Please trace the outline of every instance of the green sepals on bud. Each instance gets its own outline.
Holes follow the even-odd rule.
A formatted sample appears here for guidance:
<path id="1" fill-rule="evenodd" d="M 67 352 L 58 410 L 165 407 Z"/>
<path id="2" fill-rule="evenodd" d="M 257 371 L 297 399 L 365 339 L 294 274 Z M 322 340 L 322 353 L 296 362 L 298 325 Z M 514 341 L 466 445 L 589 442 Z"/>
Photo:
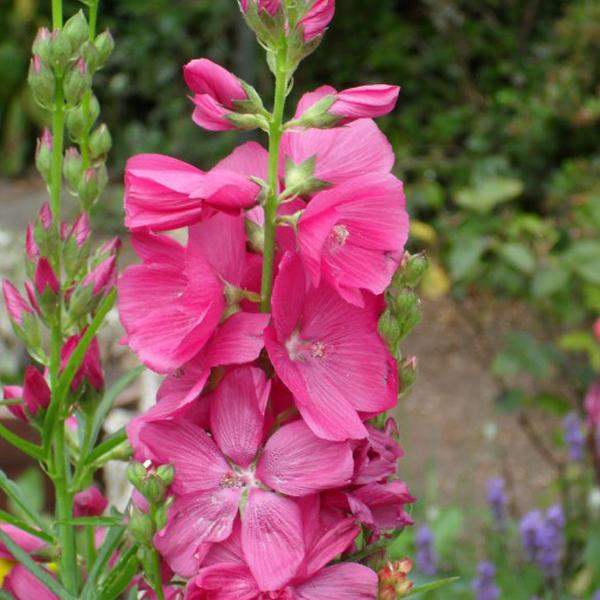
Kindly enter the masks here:
<path id="1" fill-rule="evenodd" d="M 145 479 L 148 473 L 146 469 L 142 463 L 133 462 L 128 466 L 127 471 L 127 478 L 133 487 L 139 491 L 140 485 Z"/>
<path id="2" fill-rule="evenodd" d="M 79 53 L 85 62 L 87 66 L 89 71 L 93 74 L 98 68 L 99 62 L 99 56 L 96 48 L 94 44 L 90 41 L 86 41 L 80 46 Z"/>
<path id="3" fill-rule="evenodd" d="M 336 95 L 327 95 L 318 101 L 304 112 L 300 118 L 292 121 L 286 125 L 286 128 L 296 127 L 325 129 L 335 127 L 343 118 L 339 116 L 328 112 L 336 100 Z"/>
<path id="4" fill-rule="evenodd" d="M 285 193 L 287 197 L 296 196 L 304 196 L 313 194 L 330 186 L 326 181 L 315 178 L 314 176 L 316 165 L 316 156 L 313 156 L 302 163 L 296 165 L 289 157 L 286 161 L 286 176 L 285 180 L 286 188 Z"/>
<path id="5" fill-rule="evenodd" d="M 401 387 L 401 392 L 405 393 L 412 387 L 416 380 L 417 374 L 417 361 L 416 357 L 409 357 L 402 361 L 399 366 L 399 376 Z"/>
<path id="6" fill-rule="evenodd" d="M 72 140 L 80 143 L 85 132 L 89 130 L 97 119 L 100 113 L 100 105 L 95 95 L 91 94 L 89 102 L 89 120 L 86 120 L 86 116 L 81 104 L 67 111 L 66 122 L 67 129 Z"/>
<path id="7" fill-rule="evenodd" d="M 170 486 L 174 480 L 175 472 L 173 465 L 168 464 L 162 465 L 158 467 L 156 471 L 156 475 L 166 486 Z"/>
<path id="8" fill-rule="evenodd" d="M 28 83 L 32 92 L 34 99 L 42 108 L 49 109 L 52 107 L 54 101 L 56 86 L 56 79 L 53 72 L 41 58 L 37 55 L 33 55 L 30 65 L 28 76 Z"/>
<path id="9" fill-rule="evenodd" d="M 98 56 L 98 63 L 97 68 L 100 69 L 106 64 L 114 49 L 115 45 L 114 38 L 108 29 L 107 29 L 96 37 L 94 43 Z"/>
<path id="10" fill-rule="evenodd" d="M 234 100 L 232 104 L 236 113 L 243 114 L 261 114 L 266 117 L 268 116 L 261 98 L 256 89 L 247 83 L 247 82 L 240 80 L 240 83 L 246 94 L 247 99 L 243 100 Z"/>
<path id="11" fill-rule="evenodd" d="M 47 184 L 50 182 L 52 163 L 52 136 L 49 130 L 45 129 L 41 137 L 37 140 L 35 156 L 35 164 L 38 171 Z"/>
<path id="12" fill-rule="evenodd" d="M 103 123 L 93 131 L 90 137 L 89 144 L 90 154 L 93 160 L 104 159 L 108 153 L 112 145 L 112 138 L 106 124 Z"/>
<path id="13" fill-rule="evenodd" d="M 156 532 L 155 525 L 151 515 L 135 507 L 133 507 L 130 512 L 128 523 L 128 530 L 133 539 L 142 545 L 142 546 L 151 547 L 153 538 Z"/>
<path id="14" fill-rule="evenodd" d="M 94 168 L 90 168 L 85 171 L 82 177 L 77 191 L 84 210 L 89 211 L 100 195 L 106 186 L 108 181 L 108 176 L 105 164 L 102 164 Z"/>
<path id="15" fill-rule="evenodd" d="M 63 32 L 70 44 L 72 54 L 78 53 L 81 46 L 88 40 L 89 34 L 89 26 L 86 18 L 82 10 L 80 10 L 65 22 L 63 29 Z"/>
<path id="16" fill-rule="evenodd" d="M 233 112 L 230 112 L 223 117 L 237 129 L 248 131 L 259 129 L 266 131 L 269 129 L 269 124 L 267 118 L 261 114 L 245 114 Z"/>
<path id="17" fill-rule="evenodd" d="M 264 250 L 264 243 L 265 239 L 264 228 L 250 219 L 245 219 L 244 223 L 246 235 L 250 245 L 251 249 L 260 254 L 263 254 Z"/>
<path id="18" fill-rule="evenodd" d="M 77 192 L 83 173 L 83 160 L 78 150 L 74 146 L 67 149 L 64 157 L 63 166 L 63 174 L 70 189 L 73 193 Z"/>
<path id="19" fill-rule="evenodd" d="M 168 519 L 168 513 L 175 497 L 171 496 L 165 500 L 165 502 L 160 505 L 156 507 L 155 512 L 154 519 L 157 532 L 161 530 L 167 525 Z"/>
<path id="20" fill-rule="evenodd" d="M 424 253 L 412 255 L 407 252 L 405 252 L 399 267 L 394 276 L 392 282 L 392 286 L 397 288 L 404 287 L 415 289 L 419 284 L 428 267 L 428 260 Z"/>
<path id="21" fill-rule="evenodd" d="M 41 27 L 38 31 L 32 46 L 32 54 L 40 57 L 43 62 L 48 63 L 51 61 L 51 36 L 50 31 L 45 27 Z"/>
<path id="22" fill-rule="evenodd" d="M 81 102 L 86 91 L 90 90 L 92 83 L 92 77 L 84 59 L 80 57 L 69 69 L 65 76 L 63 84 L 64 94 L 67 106 L 72 107 L 76 106 Z"/>
<path id="23" fill-rule="evenodd" d="M 311 54 L 317 49 L 321 42 L 323 37 L 321 34 L 317 36 L 307 43 L 304 39 L 304 34 L 301 28 L 296 28 L 287 38 L 288 48 L 287 67 L 288 73 L 293 74 L 302 60 Z"/>
<path id="24" fill-rule="evenodd" d="M 254 31 L 260 44 L 267 49 L 274 49 L 277 47 L 281 34 L 285 29 L 286 16 L 281 6 L 273 17 L 267 10 L 258 10 L 258 2 L 251 0 L 247 3 L 247 9 L 242 11 L 249 28 Z"/>
<path id="25" fill-rule="evenodd" d="M 62 72 L 67 66 L 73 55 L 71 43 L 64 30 L 54 29 L 51 34 L 50 49 L 50 59 L 52 66 Z"/>

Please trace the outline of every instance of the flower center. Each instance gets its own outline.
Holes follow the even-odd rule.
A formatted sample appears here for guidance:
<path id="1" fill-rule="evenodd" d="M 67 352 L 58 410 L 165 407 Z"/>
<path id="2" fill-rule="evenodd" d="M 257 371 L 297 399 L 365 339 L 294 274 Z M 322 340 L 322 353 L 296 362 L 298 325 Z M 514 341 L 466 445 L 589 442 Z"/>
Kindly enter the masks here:
<path id="1" fill-rule="evenodd" d="M 331 239 L 340 246 L 344 246 L 348 239 L 350 235 L 348 228 L 342 224 L 338 224 L 334 226 L 330 235 Z"/>
<path id="2" fill-rule="evenodd" d="M 316 341 L 312 341 L 302 340 L 296 331 L 286 342 L 286 347 L 290 359 L 294 360 L 303 361 L 308 357 L 319 359 L 326 358 L 328 347 L 324 342 L 318 340 Z"/>
<path id="3" fill-rule="evenodd" d="M 245 477 L 241 474 L 230 471 L 222 478 L 219 484 L 221 488 L 241 488 L 245 486 L 247 482 Z"/>

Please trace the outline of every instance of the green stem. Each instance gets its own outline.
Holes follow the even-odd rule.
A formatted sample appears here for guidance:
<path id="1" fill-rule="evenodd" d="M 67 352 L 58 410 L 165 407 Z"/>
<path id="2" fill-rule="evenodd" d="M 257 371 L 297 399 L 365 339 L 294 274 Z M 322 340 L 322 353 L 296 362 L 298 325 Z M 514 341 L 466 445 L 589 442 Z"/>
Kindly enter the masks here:
<path id="1" fill-rule="evenodd" d="M 90 105 L 92 92 L 89 88 L 85 93 L 82 102 L 82 107 L 85 125 L 81 140 L 80 147 L 83 167 L 84 171 L 88 169 L 90 165 L 90 159 L 89 142 L 92 123 L 90 123 Z M 89 6 L 89 13 L 88 17 L 89 29 L 89 34 L 88 39 L 93 44 L 96 34 L 99 0 L 94 0 Z"/>
<path id="2" fill-rule="evenodd" d="M 52 23 L 54 29 L 61 29 L 63 24 L 62 4 L 62 0 L 52 0 Z"/>
<path id="3" fill-rule="evenodd" d="M 269 132 L 269 149 L 268 178 L 269 192 L 264 207 L 264 241 L 263 264 L 261 292 L 261 312 L 271 312 L 271 299 L 273 284 L 273 278 L 275 247 L 276 221 L 278 205 L 278 174 L 279 154 L 283 129 L 283 119 L 288 81 L 287 68 L 287 49 L 286 42 L 282 40 L 282 45 L 277 54 L 276 61 L 275 86 L 275 95 L 273 112 Z"/>
<path id="4" fill-rule="evenodd" d="M 93 525 L 85 526 L 85 534 L 86 554 L 87 572 L 91 572 L 92 568 L 93 568 L 96 557 L 95 533 L 95 529 Z"/>

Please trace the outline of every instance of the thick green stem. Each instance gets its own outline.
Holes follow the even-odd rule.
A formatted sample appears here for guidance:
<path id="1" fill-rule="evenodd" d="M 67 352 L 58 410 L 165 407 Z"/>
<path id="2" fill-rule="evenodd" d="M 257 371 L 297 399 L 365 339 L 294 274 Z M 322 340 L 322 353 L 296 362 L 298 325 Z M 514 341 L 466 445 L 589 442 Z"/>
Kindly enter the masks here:
<path id="1" fill-rule="evenodd" d="M 261 294 L 261 311 L 266 312 L 271 312 L 271 299 L 273 284 L 273 278 L 275 247 L 276 221 L 278 205 L 278 174 L 279 154 L 283 129 L 283 119 L 288 81 L 287 70 L 287 48 L 284 41 L 276 56 L 275 91 L 274 107 L 269 132 L 269 165 L 268 178 L 269 192 L 264 205 L 264 241 L 263 264 Z"/>
<path id="2" fill-rule="evenodd" d="M 62 28 L 63 22 L 62 4 L 62 0 L 52 0 L 52 21 L 54 29 L 58 29 Z"/>

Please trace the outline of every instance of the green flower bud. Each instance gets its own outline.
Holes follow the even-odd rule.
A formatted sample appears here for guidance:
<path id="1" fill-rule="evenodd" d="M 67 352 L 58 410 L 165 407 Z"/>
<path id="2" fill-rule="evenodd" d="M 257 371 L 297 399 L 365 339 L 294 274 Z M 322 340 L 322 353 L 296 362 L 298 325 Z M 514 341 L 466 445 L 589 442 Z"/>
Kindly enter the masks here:
<path id="1" fill-rule="evenodd" d="M 104 189 L 108 181 L 108 177 L 105 165 L 103 164 L 95 168 L 90 168 L 86 170 L 81 179 L 77 191 L 81 202 L 85 210 L 89 210 L 100 195 Z"/>
<path id="2" fill-rule="evenodd" d="M 89 130 L 97 119 L 100 112 L 100 107 L 97 99 L 93 93 L 90 97 L 89 106 L 89 122 L 86 118 L 83 108 L 81 104 L 68 110 L 66 118 L 66 125 L 69 132 L 70 136 L 73 141 L 80 142 L 85 131 Z"/>
<path id="3" fill-rule="evenodd" d="M 46 63 L 51 62 L 51 36 L 49 30 L 42 26 L 38 31 L 32 47 L 32 54 L 39 56 L 42 61 Z"/>
<path id="4" fill-rule="evenodd" d="M 103 123 L 93 132 L 90 138 L 89 145 L 91 157 L 95 160 L 106 157 L 112 145 L 112 139 L 109 131 L 106 125 Z"/>
<path id="5" fill-rule="evenodd" d="M 77 62 L 73 64 L 66 74 L 63 85 L 66 104 L 72 107 L 78 105 L 81 101 L 86 91 L 90 89 L 92 82 L 92 78 L 89 70 L 82 57 Z"/>
<path id="6" fill-rule="evenodd" d="M 55 95 L 56 83 L 54 74 L 50 68 L 41 60 L 39 56 L 34 55 L 31 60 L 28 77 L 28 83 L 31 89 L 36 102 L 43 108 L 49 109 L 53 104 Z"/>
<path id="7" fill-rule="evenodd" d="M 98 68 L 102 68 L 108 60 L 114 49 L 115 45 L 114 39 L 108 29 L 96 37 L 94 44 L 98 54 Z"/>
<path id="8" fill-rule="evenodd" d="M 142 495 L 147 499 L 150 504 L 158 504 L 164 499 L 166 492 L 167 485 L 156 475 L 153 474 L 148 476 L 141 484 L 139 490 Z"/>
<path id="9" fill-rule="evenodd" d="M 50 181 L 52 162 L 52 136 L 49 129 L 44 129 L 42 136 L 37 140 L 35 156 L 35 165 L 42 177 L 47 183 Z"/>
<path id="10" fill-rule="evenodd" d="M 77 53 L 82 45 L 89 37 L 89 26 L 86 18 L 82 10 L 80 10 L 69 19 L 68 19 L 63 28 L 63 32 L 69 41 L 71 46 L 71 50 L 73 54 Z"/>
<path id="11" fill-rule="evenodd" d="M 99 62 L 99 58 L 97 50 L 95 46 L 92 42 L 86 41 L 81 47 L 79 52 L 86 64 L 90 73 L 94 73 L 98 68 Z"/>
<path id="12" fill-rule="evenodd" d="M 268 132 L 269 125 L 266 117 L 261 114 L 245 114 L 233 112 L 230 112 L 223 117 L 238 129 L 248 131 L 256 129 L 261 129 Z"/>
<path id="13" fill-rule="evenodd" d="M 391 352 L 395 355 L 401 336 L 400 326 L 396 317 L 389 308 L 384 311 L 379 320 L 378 326 L 380 335 L 382 336 Z"/>
<path id="14" fill-rule="evenodd" d="M 168 464 L 166 465 L 162 465 L 157 468 L 156 474 L 163 483 L 167 486 L 171 485 L 173 481 L 175 473 L 175 469 L 174 469 L 173 465 Z"/>
<path id="15" fill-rule="evenodd" d="M 314 155 L 302 163 L 297 165 L 289 157 L 286 162 L 286 192 L 291 195 L 308 195 L 313 194 L 326 188 L 329 184 L 325 181 L 315 178 L 314 176 L 316 165 L 316 158 Z"/>
<path id="16" fill-rule="evenodd" d="M 71 190 L 76 192 L 79 186 L 83 173 L 83 163 L 82 158 L 79 152 L 75 147 L 71 147 L 66 151 L 63 163 L 63 174 Z"/>
<path id="17" fill-rule="evenodd" d="M 51 33 L 50 48 L 50 56 L 52 65 L 62 71 L 68 64 L 73 55 L 70 41 L 64 31 L 65 30 L 55 30 Z"/>
<path id="18" fill-rule="evenodd" d="M 134 539 L 141 544 L 148 547 L 152 546 L 152 542 L 154 535 L 156 532 L 152 517 L 148 514 L 134 507 L 131 511 L 128 523 L 128 528 L 129 532 Z"/>
<path id="19" fill-rule="evenodd" d="M 397 287 L 401 287 L 416 288 L 429 266 L 427 258 L 423 253 L 412 255 L 407 252 L 405 252 L 400 265 L 393 278 L 392 286 Z"/>
<path id="20" fill-rule="evenodd" d="M 169 509 L 172 504 L 173 497 L 171 496 L 162 504 L 156 508 L 155 513 L 155 522 L 156 530 L 159 531 L 163 529 L 167 525 Z"/>
<path id="21" fill-rule="evenodd" d="M 142 483 L 145 479 L 147 475 L 147 470 L 141 463 L 133 462 L 128 466 L 127 471 L 127 477 L 132 486 L 139 491 L 140 487 Z"/>

